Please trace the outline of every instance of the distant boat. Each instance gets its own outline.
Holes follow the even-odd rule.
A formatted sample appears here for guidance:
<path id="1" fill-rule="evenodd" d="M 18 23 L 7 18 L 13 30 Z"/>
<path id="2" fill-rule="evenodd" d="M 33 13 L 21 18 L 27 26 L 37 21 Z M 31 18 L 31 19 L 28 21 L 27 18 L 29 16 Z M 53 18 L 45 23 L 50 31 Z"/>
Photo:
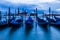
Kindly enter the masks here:
<path id="1" fill-rule="evenodd" d="M 47 27 L 48 23 L 48 21 L 47 23 L 44 19 L 40 19 L 39 17 L 37 17 L 38 25 L 42 26 L 43 27 Z"/>

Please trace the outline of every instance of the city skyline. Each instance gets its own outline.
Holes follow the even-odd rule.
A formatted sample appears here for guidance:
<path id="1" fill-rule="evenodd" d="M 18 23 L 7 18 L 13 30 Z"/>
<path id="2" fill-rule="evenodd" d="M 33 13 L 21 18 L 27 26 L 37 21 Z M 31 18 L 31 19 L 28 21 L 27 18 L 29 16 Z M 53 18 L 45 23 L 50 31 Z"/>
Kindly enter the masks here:
<path id="1" fill-rule="evenodd" d="M 48 11 L 49 7 L 51 7 L 51 10 L 56 11 L 60 11 L 60 5 L 59 7 L 60 1 L 60 0 L 37 0 L 39 1 L 35 0 L 12 0 L 14 1 L 10 0 L 0 0 L 0 11 L 4 11 L 4 12 L 8 10 L 8 7 L 10 7 L 13 12 L 16 8 L 17 11 L 17 8 L 20 8 L 20 11 L 24 9 L 23 8 L 27 10 L 25 11 L 31 12 L 29 11 L 34 12 L 32 11 L 36 9 L 34 8 L 37 8 L 39 12 L 40 11 L 42 10 L 43 11 Z"/>

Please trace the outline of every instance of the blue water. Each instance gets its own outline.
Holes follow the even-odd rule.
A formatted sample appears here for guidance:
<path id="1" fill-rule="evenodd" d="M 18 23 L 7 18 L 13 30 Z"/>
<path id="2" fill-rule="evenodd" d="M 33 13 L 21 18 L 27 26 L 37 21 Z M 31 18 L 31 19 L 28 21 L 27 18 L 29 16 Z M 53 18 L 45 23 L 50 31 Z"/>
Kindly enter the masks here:
<path id="1" fill-rule="evenodd" d="M 43 31 L 43 27 L 42 29 L 41 26 L 37 25 L 37 29 L 34 22 L 33 26 L 34 24 L 34 26 L 31 31 L 30 31 L 28 35 L 26 35 L 25 28 L 25 26 L 23 26 L 18 29 L 10 35 L 10 33 L 11 27 L 9 27 L 1 31 L 0 32 L 0 40 L 60 40 L 60 30 L 58 30 L 54 27 L 52 26 L 48 27 L 48 28 L 47 32 L 48 31 L 47 33 L 44 29 Z"/>
<path id="2" fill-rule="evenodd" d="M 44 31 L 43 29 L 38 26 L 37 25 L 37 29 L 35 29 L 35 27 L 32 29 L 28 36 L 25 34 L 25 30 L 24 27 L 22 27 L 17 30 L 13 33 L 11 34 L 13 35 L 9 35 L 9 33 L 11 29 L 12 28 L 7 28 L 1 31 L 0 32 L 0 40 L 10 40 L 8 39 L 13 40 L 60 40 L 60 31 L 59 31 L 53 27 L 49 27 L 51 28 L 47 31 L 49 32 Z"/>

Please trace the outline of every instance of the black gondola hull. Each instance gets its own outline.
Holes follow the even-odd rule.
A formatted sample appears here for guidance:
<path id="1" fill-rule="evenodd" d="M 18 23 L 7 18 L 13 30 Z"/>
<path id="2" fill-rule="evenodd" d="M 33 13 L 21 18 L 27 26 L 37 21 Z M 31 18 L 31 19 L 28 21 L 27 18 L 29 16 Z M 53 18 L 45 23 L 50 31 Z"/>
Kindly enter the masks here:
<path id="1" fill-rule="evenodd" d="M 6 28 L 7 28 L 7 24 L 0 24 L 0 30 L 2 30 Z"/>

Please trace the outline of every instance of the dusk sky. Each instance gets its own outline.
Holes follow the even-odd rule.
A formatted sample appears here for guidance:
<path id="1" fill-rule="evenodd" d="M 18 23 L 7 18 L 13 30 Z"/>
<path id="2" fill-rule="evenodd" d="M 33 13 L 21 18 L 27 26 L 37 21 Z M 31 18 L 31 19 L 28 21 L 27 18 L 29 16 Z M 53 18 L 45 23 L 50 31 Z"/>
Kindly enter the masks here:
<path id="1" fill-rule="evenodd" d="M 8 7 L 11 7 L 11 11 L 12 10 L 19 8 L 21 9 L 19 10 L 23 10 L 23 8 L 27 10 L 27 11 L 31 11 L 35 9 L 36 8 L 39 10 L 37 11 L 44 10 L 48 11 L 48 9 L 50 6 L 52 10 L 56 11 L 60 11 L 60 0 L 0 0 L 0 11 L 7 11 Z"/>

